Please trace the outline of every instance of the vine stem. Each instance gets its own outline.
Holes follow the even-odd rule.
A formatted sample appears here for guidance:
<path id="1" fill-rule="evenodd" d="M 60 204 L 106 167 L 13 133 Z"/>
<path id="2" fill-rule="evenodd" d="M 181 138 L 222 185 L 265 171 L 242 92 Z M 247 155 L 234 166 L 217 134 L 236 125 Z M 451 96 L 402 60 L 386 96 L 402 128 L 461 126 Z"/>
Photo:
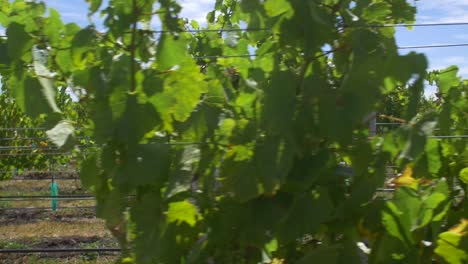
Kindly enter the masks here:
<path id="1" fill-rule="evenodd" d="M 298 94 L 303 91 L 304 82 L 305 80 L 305 75 L 310 64 L 316 60 L 320 58 L 328 55 L 338 50 L 340 48 L 336 48 L 329 51 L 326 51 L 321 54 L 314 57 L 307 56 L 301 67 L 299 78 L 300 82 L 297 93 Z"/>
<path id="2" fill-rule="evenodd" d="M 130 69 L 130 81 L 131 85 L 130 89 L 130 93 L 134 93 L 136 90 L 136 78 L 135 76 L 136 72 L 135 53 L 136 49 L 135 45 L 136 41 L 136 36 L 138 17 L 138 13 L 137 4 L 136 0 L 132 0 L 133 9 L 133 13 L 134 17 L 133 18 L 132 31 L 130 49 L 130 64 L 131 62 Z"/>

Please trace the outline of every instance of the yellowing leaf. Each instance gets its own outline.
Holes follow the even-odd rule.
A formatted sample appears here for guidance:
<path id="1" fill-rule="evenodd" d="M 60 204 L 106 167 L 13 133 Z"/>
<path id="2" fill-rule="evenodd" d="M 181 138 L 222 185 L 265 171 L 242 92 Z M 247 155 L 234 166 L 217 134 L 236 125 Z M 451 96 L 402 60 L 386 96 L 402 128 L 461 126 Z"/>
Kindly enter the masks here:
<path id="1" fill-rule="evenodd" d="M 462 219 L 460 224 L 450 229 L 448 232 L 461 236 L 464 236 L 468 234 L 468 219 Z"/>
<path id="2" fill-rule="evenodd" d="M 413 174 L 412 169 L 410 166 L 407 166 L 403 172 L 401 176 L 397 177 L 394 181 L 396 187 L 405 186 L 411 187 L 413 188 L 417 187 L 418 182 L 419 181 L 412 177 Z"/>
<path id="3" fill-rule="evenodd" d="M 197 208 L 191 203 L 189 201 L 185 200 L 183 201 L 170 203 L 169 208 L 167 214 L 167 221 L 170 223 L 174 222 L 177 223 L 185 222 L 186 223 L 193 227 L 196 223 L 198 219 L 201 219 L 201 215 L 199 215 Z"/>
<path id="4" fill-rule="evenodd" d="M 272 264 L 281 264 L 286 263 L 284 261 L 286 260 L 282 259 L 274 258 L 271 263 Z"/>
<path id="5" fill-rule="evenodd" d="M 444 258 L 447 263 L 458 264 L 467 263 L 468 257 L 466 249 L 468 245 L 468 240 L 466 236 L 468 229 L 468 219 L 462 219 L 460 224 L 452 228 L 448 231 L 440 234 L 437 243 L 438 245 L 434 252 L 443 258 Z"/>

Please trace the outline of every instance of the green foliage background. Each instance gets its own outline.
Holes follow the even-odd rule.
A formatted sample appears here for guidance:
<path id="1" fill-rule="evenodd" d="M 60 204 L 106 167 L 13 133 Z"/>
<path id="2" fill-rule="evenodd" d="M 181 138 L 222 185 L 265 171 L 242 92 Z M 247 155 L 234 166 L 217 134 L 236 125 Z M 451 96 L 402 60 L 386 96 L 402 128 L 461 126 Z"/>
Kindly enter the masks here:
<path id="1" fill-rule="evenodd" d="M 360 263 L 366 258 L 369 263 L 429 263 L 434 259 L 440 262 L 463 263 L 467 262 L 467 147 L 464 138 L 441 140 L 431 137 L 437 129 L 442 134 L 463 134 L 467 125 L 467 82 L 459 79 L 456 67 L 428 74 L 426 56 L 416 53 L 398 54 L 393 28 L 380 25 L 413 22 L 416 10 L 405 0 L 333 0 L 317 1 L 287 0 L 217 0 L 213 12 L 207 13 L 208 25 L 203 27 L 179 18 L 180 4 L 171 0 L 110 0 L 107 7 L 98 0 L 90 0 L 90 14 L 100 12 L 104 19 L 104 31 L 98 31 L 93 24 L 83 28 L 73 23 L 63 24 L 57 11 L 50 9 L 47 17 L 45 4 L 39 2 L 2 0 L 0 22 L 6 28 L 7 38 L 1 42 L 3 73 L 19 107 L 30 116 L 47 115 L 51 139 L 60 146 L 74 137 L 73 123 L 68 120 L 67 112 L 56 100 L 57 87 L 69 86 L 81 95 L 80 104 L 88 119 L 83 128 L 100 147 L 86 157 L 81 170 L 82 182 L 97 195 L 99 214 L 119 241 L 124 252 L 123 263 Z M 383 105 L 381 99 L 401 92 L 403 86 L 406 101 L 397 112 L 407 123 L 381 136 L 369 139 L 363 118 Z M 406 172 L 392 199 L 384 200 L 376 191 L 385 184 L 389 163 Z M 435 83 L 439 90 L 437 108 L 429 109 L 421 103 L 425 78 Z M 161 19 L 163 32 L 152 31 L 149 26 L 153 16 Z M 353 177 L 343 175 L 343 161 L 349 164 Z"/>

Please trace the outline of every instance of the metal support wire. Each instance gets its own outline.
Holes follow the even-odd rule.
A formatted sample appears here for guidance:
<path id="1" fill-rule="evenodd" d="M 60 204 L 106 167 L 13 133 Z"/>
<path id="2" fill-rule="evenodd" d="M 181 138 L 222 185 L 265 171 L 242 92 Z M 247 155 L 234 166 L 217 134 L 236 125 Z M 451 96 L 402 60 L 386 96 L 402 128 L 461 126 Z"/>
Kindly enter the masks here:
<path id="1" fill-rule="evenodd" d="M 56 197 L 52 197 L 50 198 L 34 198 L 16 199 L 0 199 L 0 202 L 29 202 L 36 201 L 34 202 L 41 201 L 45 201 L 53 199 L 53 200 L 62 201 L 94 201 L 95 199 L 94 197 L 90 198 L 71 198 L 73 197 L 65 198 Z"/>
<path id="2" fill-rule="evenodd" d="M 468 25 L 468 22 L 454 22 L 450 23 L 428 23 L 408 24 L 391 24 L 375 25 L 369 24 L 371 25 L 367 25 L 367 27 L 425 27 L 444 26 L 464 26 Z"/>
<path id="3" fill-rule="evenodd" d="M 50 207 L 12 207 L 8 208 L 0 208 L 0 211 L 52 211 L 52 208 Z M 61 210 L 71 210 L 90 209 L 96 209 L 96 206 L 63 206 L 65 207 L 59 206 L 58 209 Z"/>
<path id="4" fill-rule="evenodd" d="M 8 137 L 4 138 L 0 138 L 0 141 L 6 141 L 23 140 L 49 140 L 49 138 L 45 137 Z"/>
<path id="5" fill-rule="evenodd" d="M 13 157 L 18 156 L 32 156 L 36 155 L 53 156 L 71 156 L 75 154 L 79 154 L 80 153 L 66 152 L 38 152 L 34 153 L 0 153 L 0 156 L 9 156 Z M 85 153 L 96 153 L 93 151 L 88 151 Z"/>
<path id="6" fill-rule="evenodd" d="M 378 24 L 356 25 L 350 25 L 346 28 L 366 28 L 399 27 L 425 27 L 448 26 L 464 26 L 468 25 L 468 22 L 452 22 L 450 23 L 425 23 L 403 24 Z M 215 33 L 219 33 L 220 29 L 185 29 L 183 30 L 172 31 L 168 30 L 140 30 L 140 32 L 156 33 L 160 34 L 167 33 L 204 33 L 204 32 L 208 33 L 212 32 Z M 270 28 L 234 28 L 232 29 L 223 29 L 222 32 L 236 32 L 265 31 L 270 31 Z M 0 35 L 0 38 L 6 38 L 6 35 Z"/>
<path id="7" fill-rule="evenodd" d="M 192 58 L 194 59 L 209 59 L 226 58 L 247 58 L 259 56 L 256 54 L 241 54 L 239 55 L 216 55 L 208 56 L 210 55 L 204 56 L 196 56 Z"/>
<path id="8" fill-rule="evenodd" d="M 118 253 L 122 250 L 119 248 L 33 248 L 31 249 L 0 249 L 0 254 L 11 253 L 24 253 L 22 254 L 31 253 L 72 253 L 77 252 L 75 253 L 97 252 L 114 252 Z"/>
<path id="9" fill-rule="evenodd" d="M 460 47 L 464 47 L 468 46 L 468 43 L 458 43 L 456 44 L 446 44 L 428 45 L 424 45 L 406 46 L 400 46 L 396 48 L 398 49 L 418 49 L 437 48 L 441 48 Z"/>
<path id="10" fill-rule="evenodd" d="M 271 31 L 271 29 L 269 28 L 232 28 L 228 29 L 223 28 L 219 29 L 190 29 L 178 31 L 155 30 L 145 30 L 142 32 L 154 33 L 158 34 L 171 33 L 210 33 L 231 32 L 250 32 L 267 31 Z"/>
<path id="11" fill-rule="evenodd" d="M 89 199 L 95 199 L 95 196 L 86 194 L 81 194 L 83 195 L 61 195 L 55 196 L 45 195 L 25 196 L 0 196 L 0 201 L 7 201 L 5 200 L 13 201 L 20 200 L 18 201 L 24 200 L 28 200 L 49 199 L 84 199 L 82 200 Z"/>
<path id="12" fill-rule="evenodd" d="M 464 138 L 468 138 L 468 135 L 455 135 L 451 136 L 429 136 L 428 138 L 444 139 L 449 139 Z"/>
<path id="13" fill-rule="evenodd" d="M 0 141 L 11 141 L 28 140 L 36 140 L 47 141 L 51 140 L 47 137 L 7 137 L 5 138 L 0 138 Z M 74 139 L 86 139 L 91 140 L 91 138 L 89 137 L 74 137 Z"/>
<path id="14" fill-rule="evenodd" d="M 38 146 L 0 146 L 0 151 L 20 150 L 60 150 L 60 148 L 59 147 L 51 146 L 42 147 Z M 97 147 L 94 145 L 75 145 L 74 147 L 81 149 L 88 148 Z"/>
<path id="15" fill-rule="evenodd" d="M 39 174 L 59 173 L 79 173 L 79 171 L 73 170 L 52 170 L 48 171 L 38 170 L 28 170 L 26 171 L 22 171 L 20 175 L 29 173 L 34 174 Z M 17 171 L 13 170 L 9 171 L 0 171 L 0 174 L 15 173 L 17 173 Z"/>
<path id="16" fill-rule="evenodd" d="M 61 153 L 51 152 L 42 153 L 38 152 L 40 153 L 12 153 L 14 154 L 8 153 L 0 153 L 0 156 L 13 156 L 11 157 L 18 156 L 29 156 L 38 155 L 53 156 L 66 155 L 70 155 L 74 153 L 69 152 L 65 152 Z"/>
<path id="17" fill-rule="evenodd" d="M 60 180 L 80 180 L 80 178 L 78 177 L 43 177 L 45 178 L 37 177 L 16 177 L 8 179 L 10 181 L 31 181 L 48 180 L 53 180 L 51 179 Z"/>
<path id="18" fill-rule="evenodd" d="M 16 128 L 0 128 L 0 131 L 17 131 L 34 130 L 47 130 L 47 128 L 38 127 L 36 128 L 31 128 L 20 127 Z"/>
<path id="19" fill-rule="evenodd" d="M 377 122 L 376 124 L 377 126 L 382 125 L 387 125 L 391 126 L 392 125 L 396 125 L 400 126 L 404 124 L 405 123 L 383 123 Z"/>

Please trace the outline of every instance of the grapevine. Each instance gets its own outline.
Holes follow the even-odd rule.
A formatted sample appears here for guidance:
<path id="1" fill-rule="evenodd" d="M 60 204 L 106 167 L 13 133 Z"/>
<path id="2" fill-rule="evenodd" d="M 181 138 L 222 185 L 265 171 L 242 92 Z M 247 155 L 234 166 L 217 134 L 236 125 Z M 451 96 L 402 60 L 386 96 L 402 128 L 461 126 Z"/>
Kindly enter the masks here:
<path id="1" fill-rule="evenodd" d="M 43 117 L 51 139 L 59 148 L 70 148 L 79 130 L 97 144 L 95 151 L 83 154 L 81 180 L 97 197 L 97 212 L 120 243 L 124 263 L 364 263 L 421 263 L 441 262 L 463 263 L 468 260 L 467 170 L 468 156 L 466 139 L 437 139 L 433 135 L 464 134 L 467 127 L 467 82 L 458 77 L 456 67 L 428 73 L 426 56 L 418 53 L 399 55 L 394 37 L 395 29 L 377 25 L 413 23 L 416 9 L 404 0 L 387 1 L 217 0 L 204 25 L 178 17 L 181 7 L 175 0 L 109 0 L 107 7 L 99 0 L 88 0 L 90 16 L 99 11 L 103 18 L 103 29 L 94 24 L 85 27 L 62 23 L 59 13 L 39 1 L 1 1 L 1 23 L 7 30 L 0 47 L 6 55 L 1 73 L 18 107 L 30 116 Z M 377 109 L 404 120 L 401 127 L 371 138 L 363 119 Z M 391 183 L 397 189 L 391 197 L 382 197 L 378 189 L 387 186 L 388 165 L 402 174 Z M 425 79 L 438 86 L 438 101 L 428 102 L 422 99 Z M 77 105 L 60 103 L 65 87 L 70 87 L 79 98 Z M 400 108 L 385 102 L 400 93 L 406 95 Z M 83 120 L 76 122 L 67 107 L 80 110 Z M 151 30 L 151 20 L 161 20 L 162 30 Z"/>

